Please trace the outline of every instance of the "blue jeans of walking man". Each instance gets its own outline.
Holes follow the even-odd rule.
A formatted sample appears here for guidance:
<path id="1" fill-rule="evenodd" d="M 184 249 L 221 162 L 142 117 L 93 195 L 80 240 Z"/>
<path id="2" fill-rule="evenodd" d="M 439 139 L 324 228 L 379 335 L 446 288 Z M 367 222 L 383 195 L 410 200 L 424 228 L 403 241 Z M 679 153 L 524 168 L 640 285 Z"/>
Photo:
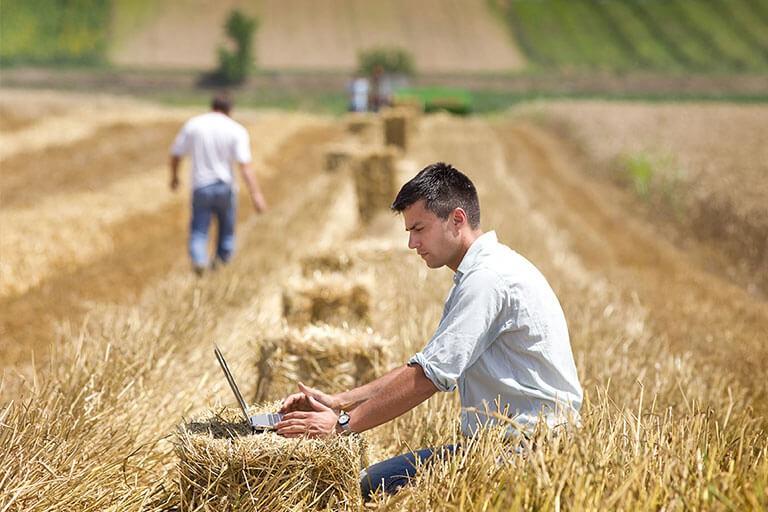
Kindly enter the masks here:
<path id="1" fill-rule="evenodd" d="M 235 248 L 235 238 L 234 229 L 236 217 L 236 195 L 231 185 L 223 182 L 218 182 L 194 190 L 192 200 L 192 216 L 190 226 L 189 253 L 195 270 L 200 272 L 208 266 L 208 235 L 211 219 L 215 216 L 218 227 L 218 235 L 216 247 L 215 261 L 225 263 L 229 261 Z"/>

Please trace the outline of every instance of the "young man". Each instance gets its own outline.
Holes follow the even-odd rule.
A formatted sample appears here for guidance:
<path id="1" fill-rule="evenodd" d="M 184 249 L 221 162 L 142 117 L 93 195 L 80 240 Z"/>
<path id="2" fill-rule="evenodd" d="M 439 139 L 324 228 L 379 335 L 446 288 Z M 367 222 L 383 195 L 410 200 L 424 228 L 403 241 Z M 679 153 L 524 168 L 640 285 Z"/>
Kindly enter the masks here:
<path id="1" fill-rule="evenodd" d="M 424 349 L 411 357 L 408 363 L 359 388 L 332 395 L 299 384 L 300 392 L 286 398 L 283 403 L 284 420 L 278 424 L 278 433 L 288 437 L 307 435 L 313 437 L 364 431 L 396 418 L 439 391 L 459 390 L 462 407 L 461 425 L 464 435 L 471 436 L 480 426 L 497 421 L 490 413 L 502 413 L 513 419 L 510 434 L 529 434 L 541 418 L 551 427 L 577 418 L 582 399 L 582 391 L 577 375 L 563 311 L 555 295 L 543 275 L 525 258 L 498 242 L 494 232 L 483 233 L 480 227 L 480 209 L 475 187 L 463 173 L 444 163 L 436 163 L 425 168 L 403 186 L 391 208 L 403 214 L 410 248 L 415 250 L 430 268 L 450 267 L 455 273 L 454 285 L 446 301 L 444 313 L 435 333 Z M 367 499 L 378 487 L 392 493 L 414 475 L 415 458 L 425 460 L 433 455 L 433 450 L 426 449 L 382 462 L 368 468 L 360 483 Z M 443 447 L 442 453 L 451 452 L 453 447 Z"/>
<path id="2" fill-rule="evenodd" d="M 266 204 L 251 166 L 251 154 L 248 132 L 244 127 L 229 117 L 232 105 L 231 100 L 224 94 L 213 97 L 211 107 L 212 111 L 192 118 L 183 127 L 172 145 L 170 165 L 171 176 L 170 187 L 173 192 L 179 187 L 178 169 L 182 157 L 190 154 L 192 159 L 192 214 L 190 226 L 189 251 L 194 271 L 200 275 L 208 266 L 208 232 L 212 215 L 217 217 L 218 228 L 218 239 L 214 264 L 228 262 L 234 250 L 235 242 L 234 230 L 236 217 L 236 200 L 237 188 L 232 172 L 232 164 L 236 161 L 246 183 L 252 203 L 258 213 L 266 211 Z"/>

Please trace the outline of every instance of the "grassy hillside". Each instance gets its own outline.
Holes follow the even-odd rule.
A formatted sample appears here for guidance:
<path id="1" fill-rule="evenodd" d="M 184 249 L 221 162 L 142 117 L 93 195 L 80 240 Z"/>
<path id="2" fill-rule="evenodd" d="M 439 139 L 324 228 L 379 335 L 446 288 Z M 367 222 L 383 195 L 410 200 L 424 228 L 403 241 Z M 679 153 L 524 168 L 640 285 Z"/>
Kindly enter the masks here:
<path id="1" fill-rule="evenodd" d="M 729 72 L 734 71 L 764 71 L 768 69 L 768 6 L 760 0 L 492 0 L 492 4 L 506 21 L 529 60 L 535 66 L 544 68 L 625 70 L 636 69 L 667 71 Z"/>
<path id="2" fill-rule="evenodd" d="M 102 60 L 108 41 L 108 33 L 110 10 L 110 2 L 101 0 L 3 0 L 0 4 L 0 64 L 18 63 L 92 63 Z"/>
<path id="3" fill-rule="evenodd" d="M 263 0 L 256 2 L 245 0 L 170 0 L 163 2 L 142 0 L 5 0 L 0 3 L 0 64 L 27 63 L 59 64 L 108 62 L 134 68 L 207 70 L 216 65 L 216 49 L 223 41 L 223 23 L 231 9 L 239 8 L 261 20 L 254 51 L 258 65 L 265 70 L 342 71 L 354 69 L 358 52 L 379 45 L 401 45 L 413 54 L 418 72 L 500 73 L 518 70 L 585 70 L 719 73 L 768 71 L 768 3 L 764 0 L 456 0 L 452 2 L 395 0 L 382 3 L 361 3 L 354 0 Z"/>

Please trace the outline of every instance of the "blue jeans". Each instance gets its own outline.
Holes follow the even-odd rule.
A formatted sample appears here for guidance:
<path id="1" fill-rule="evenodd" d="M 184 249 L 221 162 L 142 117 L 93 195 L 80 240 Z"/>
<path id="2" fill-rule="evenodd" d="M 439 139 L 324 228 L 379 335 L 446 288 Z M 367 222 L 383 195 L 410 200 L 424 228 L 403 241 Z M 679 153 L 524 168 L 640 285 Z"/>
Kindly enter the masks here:
<path id="1" fill-rule="evenodd" d="M 458 448 L 454 445 L 447 445 L 437 449 L 427 448 L 414 452 L 403 454 L 370 466 L 361 473 L 361 479 L 360 483 L 363 499 L 368 502 L 379 488 L 388 494 L 393 494 L 408 483 L 410 479 L 414 477 L 416 473 L 417 460 L 425 463 L 435 456 L 442 458 L 453 455 Z"/>
<path id="2" fill-rule="evenodd" d="M 216 216 L 218 227 L 218 235 L 216 251 L 216 259 L 226 263 L 230 259 L 234 250 L 235 242 L 234 228 L 236 217 L 236 197 L 231 185 L 222 182 L 219 182 L 194 190 L 192 200 L 192 214 L 190 226 L 189 252 L 194 268 L 203 269 L 208 265 L 208 232 L 212 216 Z"/>

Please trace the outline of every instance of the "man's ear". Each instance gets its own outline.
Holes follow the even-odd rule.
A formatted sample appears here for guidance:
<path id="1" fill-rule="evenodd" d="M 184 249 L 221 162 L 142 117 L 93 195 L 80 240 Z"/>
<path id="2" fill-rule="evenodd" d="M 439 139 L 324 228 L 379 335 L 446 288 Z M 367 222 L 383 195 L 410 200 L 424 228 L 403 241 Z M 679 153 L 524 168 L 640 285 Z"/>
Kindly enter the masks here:
<path id="1" fill-rule="evenodd" d="M 461 208 L 455 208 L 452 213 L 452 222 L 455 227 L 459 228 L 467 222 L 467 215 L 465 211 Z"/>

